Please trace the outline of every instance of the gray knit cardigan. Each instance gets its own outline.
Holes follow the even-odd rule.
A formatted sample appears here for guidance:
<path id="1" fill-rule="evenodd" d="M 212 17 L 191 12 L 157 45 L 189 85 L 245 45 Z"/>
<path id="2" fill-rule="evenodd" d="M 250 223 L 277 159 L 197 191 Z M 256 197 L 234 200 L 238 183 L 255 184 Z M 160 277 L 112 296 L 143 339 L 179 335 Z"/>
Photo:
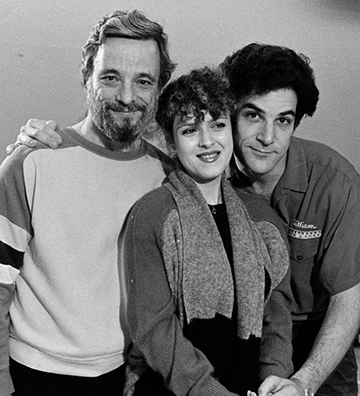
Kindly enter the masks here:
<path id="1" fill-rule="evenodd" d="M 235 289 L 239 308 L 238 337 L 246 339 L 252 334 L 262 339 L 259 380 L 271 374 L 287 377 L 292 373 L 291 352 L 291 322 L 290 311 L 291 295 L 289 279 L 289 260 L 287 246 L 279 230 L 280 224 L 269 206 L 262 201 L 254 202 L 253 198 L 243 197 L 250 212 L 245 207 L 243 202 L 224 177 L 222 181 L 222 193 L 228 215 L 234 260 L 235 281 L 232 277 L 226 254 L 217 228 L 203 196 L 191 178 L 182 171 L 177 170 L 171 173 L 168 181 L 164 186 L 149 193 L 139 200 L 130 214 L 125 235 L 125 260 L 128 278 L 128 318 L 133 348 L 130 356 L 143 355 L 148 365 L 161 374 L 167 387 L 178 395 L 231 395 L 212 375 L 213 368 L 203 354 L 195 348 L 182 334 L 184 316 L 188 320 L 195 318 L 212 318 L 217 312 L 230 318 L 234 302 Z M 270 276 L 270 292 L 264 296 L 265 268 Z"/>

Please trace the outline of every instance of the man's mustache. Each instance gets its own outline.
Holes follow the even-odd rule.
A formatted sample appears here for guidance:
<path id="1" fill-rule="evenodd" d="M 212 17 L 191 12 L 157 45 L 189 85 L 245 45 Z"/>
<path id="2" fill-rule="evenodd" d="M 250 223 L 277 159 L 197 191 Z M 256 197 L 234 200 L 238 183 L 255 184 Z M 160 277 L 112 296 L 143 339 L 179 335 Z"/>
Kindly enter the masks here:
<path id="1" fill-rule="evenodd" d="M 142 112 L 146 110 L 146 106 L 140 105 L 135 103 L 131 103 L 131 104 L 125 106 L 121 104 L 115 103 L 105 103 L 104 105 L 103 103 L 104 110 L 109 110 L 121 112 L 125 112 L 142 111 Z"/>

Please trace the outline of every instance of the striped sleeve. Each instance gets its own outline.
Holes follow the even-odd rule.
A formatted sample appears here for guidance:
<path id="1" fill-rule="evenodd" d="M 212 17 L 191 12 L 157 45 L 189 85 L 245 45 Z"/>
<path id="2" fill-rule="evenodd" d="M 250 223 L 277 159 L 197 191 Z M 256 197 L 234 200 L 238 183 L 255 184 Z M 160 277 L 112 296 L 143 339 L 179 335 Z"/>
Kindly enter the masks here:
<path id="1" fill-rule="evenodd" d="M 24 160 L 26 157 L 26 150 L 18 150 L 12 156 L 7 158 L 0 166 L 0 263 L 3 267 L 0 271 L 0 282 L 4 282 L 9 275 L 19 270 L 22 264 L 23 254 L 32 234 L 30 206 L 28 202 L 28 196 L 26 192 L 24 173 Z M 13 270 L 3 271 L 6 266 L 10 266 Z"/>
<path id="2" fill-rule="evenodd" d="M 9 311 L 13 298 L 15 287 L 15 281 L 23 262 L 24 251 L 32 235 L 30 210 L 25 187 L 23 167 L 26 149 L 17 149 L 16 152 L 6 159 L 0 166 L 0 395 L 9 395 L 13 391 L 13 387 L 9 371 L 9 351 L 8 347 L 9 329 Z"/>

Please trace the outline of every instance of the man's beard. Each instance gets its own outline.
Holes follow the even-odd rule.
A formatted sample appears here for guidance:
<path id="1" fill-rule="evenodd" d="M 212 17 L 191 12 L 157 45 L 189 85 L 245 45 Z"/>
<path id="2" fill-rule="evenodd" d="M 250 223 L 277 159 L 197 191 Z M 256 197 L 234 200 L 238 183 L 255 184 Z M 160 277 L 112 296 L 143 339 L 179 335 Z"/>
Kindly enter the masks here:
<path id="1" fill-rule="evenodd" d="M 92 122 L 96 130 L 113 142 L 127 146 L 131 144 L 142 134 L 153 119 L 156 111 L 155 106 L 151 104 L 149 106 L 132 103 L 127 106 L 117 103 L 103 102 L 98 99 L 92 87 L 90 87 L 88 91 L 87 100 L 87 105 L 90 112 Z M 123 117 L 121 121 L 117 121 L 110 111 L 139 111 L 142 113 L 140 119 L 137 121 L 133 122 L 131 117 Z"/>

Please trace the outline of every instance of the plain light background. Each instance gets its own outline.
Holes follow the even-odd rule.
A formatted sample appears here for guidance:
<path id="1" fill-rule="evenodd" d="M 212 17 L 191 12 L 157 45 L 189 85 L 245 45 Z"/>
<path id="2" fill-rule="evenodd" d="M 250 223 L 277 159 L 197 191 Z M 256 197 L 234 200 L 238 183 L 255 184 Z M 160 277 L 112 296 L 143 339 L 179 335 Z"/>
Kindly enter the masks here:
<path id="1" fill-rule="evenodd" d="M 171 58 L 179 65 L 174 76 L 205 64 L 218 65 L 228 54 L 253 41 L 288 46 L 310 57 L 321 95 L 317 111 L 312 118 L 305 119 L 297 130 L 295 134 L 328 144 L 343 154 L 360 170 L 360 140 L 359 131 L 360 95 L 360 0 L 128 0 L 0 0 L 0 160 L 5 159 L 5 147 L 15 140 L 20 128 L 30 118 L 55 119 L 63 126 L 71 125 L 83 118 L 85 96 L 79 80 L 79 68 L 81 57 L 81 46 L 85 43 L 92 28 L 103 16 L 118 9 L 128 10 L 136 8 L 143 11 L 148 17 L 162 24 L 169 37 Z"/>

